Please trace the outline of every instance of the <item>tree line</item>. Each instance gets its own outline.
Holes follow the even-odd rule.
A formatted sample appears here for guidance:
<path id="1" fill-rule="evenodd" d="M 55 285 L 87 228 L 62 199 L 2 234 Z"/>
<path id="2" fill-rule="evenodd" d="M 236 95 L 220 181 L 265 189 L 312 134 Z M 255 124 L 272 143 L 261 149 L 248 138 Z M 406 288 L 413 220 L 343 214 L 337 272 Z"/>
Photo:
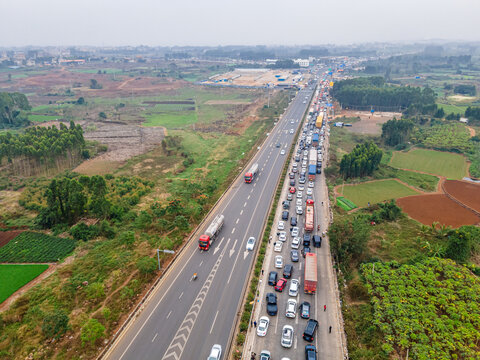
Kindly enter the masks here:
<path id="1" fill-rule="evenodd" d="M 399 120 L 393 119 L 388 121 L 382 125 L 382 133 L 381 137 L 386 145 L 394 147 L 398 145 L 403 144 L 408 140 L 412 131 L 414 127 L 414 123 L 410 120 L 406 119 L 401 119 Z"/>
<path id="2" fill-rule="evenodd" d="M 356 145 L 352 152 L 343 156 L 340 165 L 340 172 L 345 179 L 356 177 L 361 177 L 373 175 L 373 171 L 377 169 L 383 154 L 382 150 L 372 142 L 367 142 L 365 143 Z"/>
<path id="3" fill-rule="evenodd" d="M 0 164 L 5 157 L 10 163 L 14 158 L 22 156 L 38 160 L 43 159 L 50 159 L 53 157 L 64 155 L 66 150 L 74 150 L 72 149 L 83 147 L 85 143 L 83 136 L 83 131 L 80 125 L 75 125 L 72 120 L 69 127 L 62 123 L 58 129 L 56 126 L 48 127 L 34 127 L 26 129 L 23 134 L 13 134 L 9 132 L 0 135 Z"/>
<path id="4" fill-rule="evenodd" d="M 435 94 L 433 90 L 429 88 L 422 89 L 406 86 L 391 86 L 387 85 L 382 77 L 369 77 L 365 78 L 359 78 L 343 80 L 335 83 L 332 90 L 332 94 L 340 103 L 344 107 L 380 107 L 384 110 L 389 109 L 393 110 L 406 109 L 413 105 L 426 105 L 435 106 Z"/>
<path id="5" fill-rule="evenodd" d="M 31 110 L 27 97 L 23 94 L 17 92 L 13 93 L 4 92 L 0 92 L 0 127 L 16 127 L 28 125 L 29 122 L 27 116 L 26 111 Z"/>

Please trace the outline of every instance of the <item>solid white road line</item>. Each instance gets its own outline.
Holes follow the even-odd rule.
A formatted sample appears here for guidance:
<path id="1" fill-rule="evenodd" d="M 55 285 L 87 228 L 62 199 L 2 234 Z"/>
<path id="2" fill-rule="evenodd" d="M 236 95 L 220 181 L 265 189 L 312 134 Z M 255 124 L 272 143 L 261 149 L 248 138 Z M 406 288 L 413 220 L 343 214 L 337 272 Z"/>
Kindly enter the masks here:
<path id="1" fill-rule="evenodd" d="M 184 293 L 185 292 L 182 292 L 179 297 L 179 301 L 180 300 Z"/>
<path id="2" fill-rule="evenodd" d="M 172 309 L 168 314 L 166 318 L 168 319 L 170 316 L 172 312 Z"/>
<path id="3" fill-rule="evenodd" d="M 217 316 L 218 316 L 219 311 L 217 310 L 216 314 L 212 323 L 211 328 L 209 333 L 211 334 L 213 330 Z"/>
<path id="4" fill-rule="evenodd" d="M 155 338 L 159 335 L 158 334 L 157 332 L 151 341 L 152 342 L 154 342 Z"/>
<path id="5" fill-rule="evenodd" d="M 235 231 L 235 228 L 233 228 L 231 233 L 232 235 Z"/>

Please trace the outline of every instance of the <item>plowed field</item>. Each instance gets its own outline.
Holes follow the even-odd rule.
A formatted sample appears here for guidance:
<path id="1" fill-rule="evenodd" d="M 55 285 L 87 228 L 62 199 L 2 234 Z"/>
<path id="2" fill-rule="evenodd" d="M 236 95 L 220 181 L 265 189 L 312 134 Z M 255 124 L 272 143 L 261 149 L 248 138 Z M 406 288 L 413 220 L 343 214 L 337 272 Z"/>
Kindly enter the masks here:
<path id="1" fill-rule="evenodd" d="M 16 230 L 14 231 L 0 231 L 0 247 L 4 246 L 5 245 L 11 240 L 13 239 L 23 231 L 19 230 Z"/>
<path id="2" fill-rule="evenodd" d="M 453 180 L 446 180 L 444 184 L 444 190 L 453 197 L 467 206 L 479 212 L 480 212 L 480 184 L 475 184 L 470 182 Z"/>
<path id="3" fill-rule="evenodd" d="M 449 225 L 455 228 L 464 225 L 471 225 L 480 223 L 480 217 L 473 212 L 463 207 L 443 194 L 432 194 L 428 195 L 420 195 L 401 198 L 397 200 L 397 204 L 412 218 L 426 225 L 430 225 L 434 222 L 439 222 L 440 224 Z"/>

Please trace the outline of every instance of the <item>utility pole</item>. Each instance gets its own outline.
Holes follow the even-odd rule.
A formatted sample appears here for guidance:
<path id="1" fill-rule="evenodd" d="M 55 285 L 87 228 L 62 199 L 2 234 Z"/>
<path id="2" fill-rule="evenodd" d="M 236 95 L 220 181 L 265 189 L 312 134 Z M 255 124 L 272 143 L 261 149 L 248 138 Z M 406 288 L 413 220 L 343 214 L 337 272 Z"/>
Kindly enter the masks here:
<path id="1" fill-rule="evenodd" d="M 158 266 L 158 270 L 161 270 L 160 261 L 159 253 L 161 252 L 166 253 L 173 254 L 176 252 L 172 250 L 163 250 L 157 249 L 157 256 Z"/>

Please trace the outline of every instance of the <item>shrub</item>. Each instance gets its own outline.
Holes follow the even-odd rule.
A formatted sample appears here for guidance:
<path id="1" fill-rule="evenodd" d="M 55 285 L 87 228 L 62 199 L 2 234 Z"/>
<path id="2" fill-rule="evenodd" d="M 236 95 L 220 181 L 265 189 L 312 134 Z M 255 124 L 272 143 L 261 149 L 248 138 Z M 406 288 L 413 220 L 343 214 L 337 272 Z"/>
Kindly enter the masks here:
<path id="1" fill-rule="evenodd" d="M 80 240 L 87 241 L 92 239 L 97 236 L 98 236 L 99 232 L 99 230 L 96 225 L 89 226 L 82 222 L 72 227 L 69 232 L 75 240 Z"/>
<path id="2" fill-rule="evenodd" d="M 105 296 L 104 287 L 103 283 L 97 282 L 88 285 L 86 289 L 87 297 L 89 299 L 99 299 L 104 297 Z"/>
<path id="3" fill-rule="evenodd" d="M 133 244 L 135 241 L 135 235 L 133 231 L 127 231 L 120 234 L 119 239 L 121 243 L 121 244 L 129 246 Z"/>
<path id="4" fill-rule="evenodd" d="M 66 332 L 69 328 L 69 318 L 65 311 L 61 310 L 55 310 L 55 311 L 46 315 L 43 321 L 42 326 L 42 331 L 47 338 L 51 338 L 53 337 L 58 338 Z"/>
<path id="5" fill-rule="evenodd" d="M 154 272 L 157 268 L 157 260 L 153 258 L 149 257 L 141 257 L 137 262 L 137 267 L 142 274 L 150 274 Z"/>
<path id="6" fill-rule="evenodd" d="M 96 319 L 91 318 L 81 329 L 81 335 L 82 347 L 87 343 L 93 346 L 97 340 L 104 336 L 105 331 L 105 327 Z"/>

